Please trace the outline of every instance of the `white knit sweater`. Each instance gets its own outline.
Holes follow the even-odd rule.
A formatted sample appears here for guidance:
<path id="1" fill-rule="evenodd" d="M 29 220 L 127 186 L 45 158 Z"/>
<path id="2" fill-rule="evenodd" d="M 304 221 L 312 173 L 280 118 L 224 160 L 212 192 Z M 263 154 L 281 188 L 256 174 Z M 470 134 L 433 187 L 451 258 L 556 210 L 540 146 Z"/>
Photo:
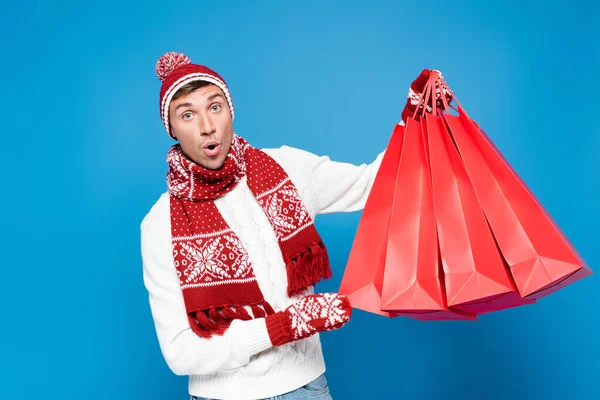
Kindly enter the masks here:
<path id="1" fill-rule="evenodd" d="M 223 336 L 215 336 L 209 339 L 197 336 L 190 328 L 172 254 L 169 198 L 168 193 L 163 193 L 141 223 L 141 244 L 144 282 L 149 294 L 149 301 L 161 351 L 170 369 L 177 375 L 189 375 L 189 393 L 198 396 L 222 399 L 256 399 L 279 395 L 301 387 L 326 372 L 319 335 L 273 348 L 263 318 L 246 321 L 235 320 Z M 263 150 L 276 160 L 286 171 L 297 188 L 312 218 L 318 214 L 356 211 L 363 208 L 382 158 L 383 152 L 371 164 L 355 165 L 331 161 L 327 156 L 320 157 L 305 151 L 285 146 L 280 148 Z M 248 252 L 259 287 L 265 298 L 277 311 L 283 310 L 301 297 L 288 298 L 286 294 L 287 282 L 286 270 L 275 235 L 267 218 L 248 187 L 244 178 L 232 191 L 214 202 L 225 220 L 240 239 Z"/>

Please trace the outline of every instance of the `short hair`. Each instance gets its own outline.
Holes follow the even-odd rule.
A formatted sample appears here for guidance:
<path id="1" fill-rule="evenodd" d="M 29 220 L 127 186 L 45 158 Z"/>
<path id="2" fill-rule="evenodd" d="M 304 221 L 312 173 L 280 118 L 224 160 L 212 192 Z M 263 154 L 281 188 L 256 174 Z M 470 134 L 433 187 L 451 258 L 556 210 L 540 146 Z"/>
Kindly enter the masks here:
<path id="1" fill-rule="evenodd" d="M 173 96 L 172 99 L 173 100 L 188 94 L 200 88 L 210 85 L 212 83 L 202 80 L 194 80 L 184 85 L 180 88 L 177 91 Z"/>

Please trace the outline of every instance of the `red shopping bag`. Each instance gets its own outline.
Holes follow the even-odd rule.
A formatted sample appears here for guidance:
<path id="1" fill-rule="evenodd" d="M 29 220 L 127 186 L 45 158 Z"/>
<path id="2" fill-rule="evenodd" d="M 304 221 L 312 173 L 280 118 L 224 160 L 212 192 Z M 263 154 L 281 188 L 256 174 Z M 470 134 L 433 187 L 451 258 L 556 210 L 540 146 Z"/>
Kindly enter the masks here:
<path id="1" fill-rule="evenodd" d="M 507 263 L 520 294 L 524 297 L 538 299 L 587 276 L 592 273 L 569 241 L 551 217 L 489 138 L 467 114 L 457 101 L 459 116 L 444 115 L 457 147 L 502 254 Z"/>
<path id="2" fill-rule="evenodd" d="M 425 130 L 416 120 L 408 118 L 401 155 L 396 165 L 395 187 L 391 212 L 383 272 L 383 288 L 380 308 L 400 315 L 422 320 L 463 319 L 472 320 L 477 319 L 475 315 L 447 308 L 444 279 L 441 268 L 436 227 L 436 217 L 434 212 L 430 171 L 427 158 Z"/>
<path id="3" fill-rule="evenodd" d="M 532 303 L 532 300 L 524 300 L 520 295 L 498 248 L 465 168 L 448 129 L 440 115 L 428 114 L 421 119 L 421 124 L 426 132 L 426 146 L 429 151 L 434 208 L 447 297 L 447 302 L 449 306 L 460 310 L 479 314 Z"/>
<path id="4" fill-rule="evenodd" d="M 338 293 L 347 295 L 352 307 L 388 317 L 394 317 L 395 315 L 381 310 L 381 298 L 384 268 L 385 264 L 388 228 L 396 181 L 396 175 L 404 138 L 404 126 L 396 125 L 394 129 L 361 216 L 345 270 Z"/>

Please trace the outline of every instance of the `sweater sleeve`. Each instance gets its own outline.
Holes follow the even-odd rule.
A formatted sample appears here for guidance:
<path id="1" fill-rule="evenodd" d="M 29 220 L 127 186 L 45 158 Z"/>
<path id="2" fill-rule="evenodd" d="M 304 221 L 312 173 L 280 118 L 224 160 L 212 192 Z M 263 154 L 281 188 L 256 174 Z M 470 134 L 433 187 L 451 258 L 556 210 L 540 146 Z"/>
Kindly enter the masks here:
<path id="1" fill-rule="evenodd" d="M 141 224 L 141 245 L 143 264 L 143 280 L 149 295 L 149 302 L 161 351 L 169 368 L 177 375 L 189 375 L 210 374 L 222 370 L 236 369 L 248 363 L 253 355 L 272 347 L 264 317 L 247 321 L 234 320 L 223 336 L 214 336 L 209 339 L 198 336 L 190 329 L 180 285 L 171 256 L 171 246 L 159 237 L 149 226 Z"/>
<path id="2" fill-rule="evenodd" d="M 328 156 L 321 156 L 311 155 L 307 161 L 312 185 L 318 205 L 318 213 L 322 214 L 344 212 L 350 212 L 362 210 L 365 205 L 383 157 L 384 152 L 380 152 L 371 163 L 364 163 L 359 165 L 331 160 Z"/>

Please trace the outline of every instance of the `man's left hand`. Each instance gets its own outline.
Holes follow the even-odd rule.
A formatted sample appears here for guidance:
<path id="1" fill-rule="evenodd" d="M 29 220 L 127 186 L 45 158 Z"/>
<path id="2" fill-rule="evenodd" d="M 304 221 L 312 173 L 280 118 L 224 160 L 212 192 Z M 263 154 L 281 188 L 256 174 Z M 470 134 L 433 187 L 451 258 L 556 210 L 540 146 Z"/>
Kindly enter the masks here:
<path id="1" fill-rule="evenodd" d="M 423 69 L 419 76 L 412 82 L 409 89 L 406 103 L 401 116 L 403 122 L 406 123 L 407 119 L 413 117 L 418 121 L 420 120 L 420 116 L 423 112 L 423 104 L 419 105 L 420 98 L 423 96 L 427 83 L 431 77 L 431 73 L 436 74 L 441 77 L 442 75 L 440 71 L 435 70 Z M 449 90 L 445 86 L 436 84 L 435 92 L 430 95 L 427 106 L 427 112 L 431 112 L 433 105 L 433 98 L 435 95 L 436 101 L 436 107 L 444 109 L 444 104 L 441 97 L 441 93 L 443 92 L 447 103 L 451 103 L 452 96 Z M 419 110 L 415 113 L 417 106 L 419 106 Z"/>

